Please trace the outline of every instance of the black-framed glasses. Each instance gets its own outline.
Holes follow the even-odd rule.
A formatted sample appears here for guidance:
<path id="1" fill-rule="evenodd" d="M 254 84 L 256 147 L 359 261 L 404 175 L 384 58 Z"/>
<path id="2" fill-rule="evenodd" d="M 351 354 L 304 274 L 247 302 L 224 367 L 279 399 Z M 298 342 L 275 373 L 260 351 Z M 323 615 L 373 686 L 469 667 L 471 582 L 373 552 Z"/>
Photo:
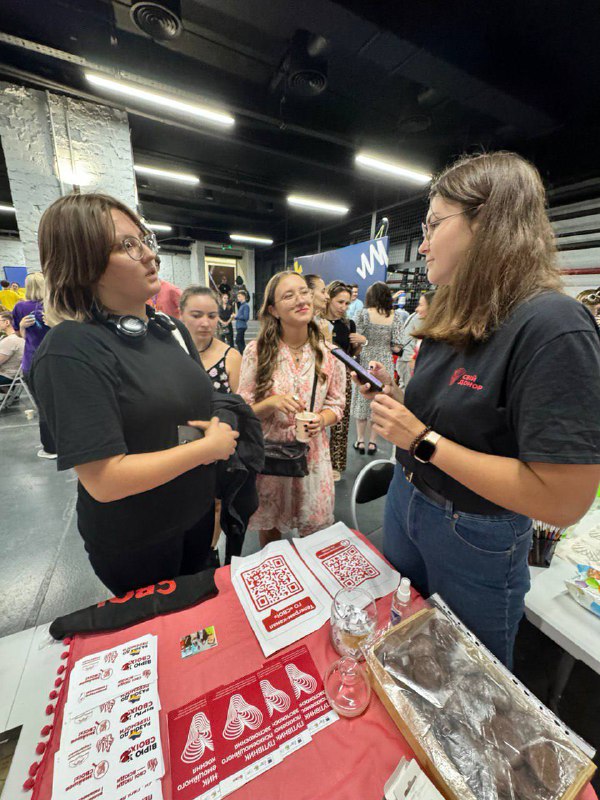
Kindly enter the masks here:
<path id="1" fill-rule="evenodd" d="M 154 233 L 149 233 L 140 238 L 133 236 L 128 236 L 115 246 L 121 248 L 126 251 L 130 258 L 136 261 L 141 261 L 144 256 L 143 246 L 145 245 L 155 256 L 159 250 L 157 239 Z"/>
<path id="2" fill-rule="evenodd" d="M 450 218 L 464 214 L 474 210 L 479 210 L 483 204 L 480 205 L 463 209 L 464 210 L 440 217 L 438 217 L 433 221 L 421 223 L 423 238 L 429 243 L 438 226 L 444 221 Z"/>

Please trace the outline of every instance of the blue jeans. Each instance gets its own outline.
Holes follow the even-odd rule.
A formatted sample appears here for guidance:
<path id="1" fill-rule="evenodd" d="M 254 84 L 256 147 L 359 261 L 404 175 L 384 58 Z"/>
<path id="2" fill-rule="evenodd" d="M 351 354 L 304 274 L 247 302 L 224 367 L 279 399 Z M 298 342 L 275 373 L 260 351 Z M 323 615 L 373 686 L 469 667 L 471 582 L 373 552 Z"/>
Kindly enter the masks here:
<path id="1" fill-rule="evenodd" d="M 532 537 L 532 524 L 530 518 L 512 512 L 491 516 L 455 512 L 449 500 L 444 507 L 432 501 L 406 480 L 401 466 L 397 464 L 387 497 L 384 522 L 384 555 L 425 597 L 437 592 L 453 611 L 499 660 L 511 670 L 515 637 L 524 611 L 524 598 L 531 585 L 527 559 Z"/>

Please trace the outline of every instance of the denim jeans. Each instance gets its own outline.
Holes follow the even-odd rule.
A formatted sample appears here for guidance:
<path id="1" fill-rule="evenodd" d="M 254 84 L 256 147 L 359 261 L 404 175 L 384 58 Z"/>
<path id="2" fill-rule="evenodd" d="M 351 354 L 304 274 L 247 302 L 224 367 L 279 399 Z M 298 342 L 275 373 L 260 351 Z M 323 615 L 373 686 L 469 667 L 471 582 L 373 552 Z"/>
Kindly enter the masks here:
<path id="1" fill-rule="evenodd" d="M 449 500 L 444 507 L 432 501 L 406 480 L 401 466 L 397 464 L 387 497 L 384 522 L 384 554 L 402 575 L 410 578 L 413 585 L 425 597 L 437 592 L 452 610 L 498 659 L 511 670 L 515 637 L 524 611 L 524 598 L 530 586 L 527 558 L 532 538 L 532 524 L 529 518 L 512 512 L 490 516 L 455 512 Z"/>

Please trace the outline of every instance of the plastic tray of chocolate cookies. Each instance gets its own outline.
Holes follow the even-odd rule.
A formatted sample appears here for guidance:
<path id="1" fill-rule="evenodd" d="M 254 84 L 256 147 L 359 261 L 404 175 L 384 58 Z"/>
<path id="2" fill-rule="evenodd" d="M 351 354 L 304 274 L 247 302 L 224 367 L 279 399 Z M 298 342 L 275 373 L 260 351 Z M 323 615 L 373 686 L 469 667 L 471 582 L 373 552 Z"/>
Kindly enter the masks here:
<path id="1" fill-rule="evenodd" d="M 415 753 L 421 765 L 448 800 L 573 800 L 594 774 L 595 766 L 583 751 L 586 746 L 512 676 L 456 619 L 436 607 L 423 610 L 396 626 L 382 632 L 365 654 L 374 689 Z"/>

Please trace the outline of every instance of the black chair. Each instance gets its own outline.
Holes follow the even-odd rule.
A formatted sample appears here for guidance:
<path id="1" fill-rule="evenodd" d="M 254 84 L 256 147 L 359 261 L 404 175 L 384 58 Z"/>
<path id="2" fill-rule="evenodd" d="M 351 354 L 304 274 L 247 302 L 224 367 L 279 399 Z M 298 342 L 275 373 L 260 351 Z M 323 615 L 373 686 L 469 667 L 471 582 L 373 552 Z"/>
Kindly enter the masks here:
<path id="1" fill-rule="evenodd" d="M 394 457 L 387 459 L 379 459 L 372 461 L 362 469 L 356 478 L 351 492 L 351 517 L 354 530 L 360 531 L 357 519 L 357 505 L 371 502 L 387 494 L 393 475 L 396 462 Z"/>

